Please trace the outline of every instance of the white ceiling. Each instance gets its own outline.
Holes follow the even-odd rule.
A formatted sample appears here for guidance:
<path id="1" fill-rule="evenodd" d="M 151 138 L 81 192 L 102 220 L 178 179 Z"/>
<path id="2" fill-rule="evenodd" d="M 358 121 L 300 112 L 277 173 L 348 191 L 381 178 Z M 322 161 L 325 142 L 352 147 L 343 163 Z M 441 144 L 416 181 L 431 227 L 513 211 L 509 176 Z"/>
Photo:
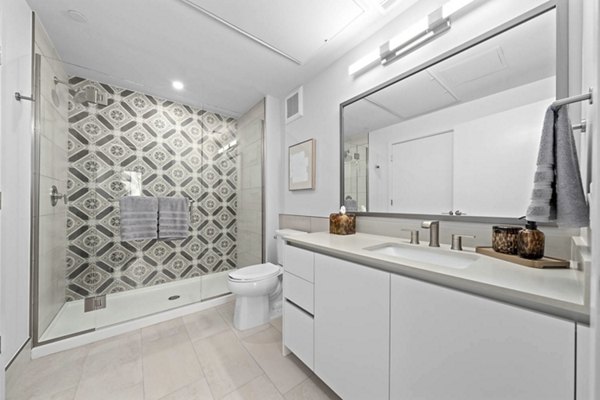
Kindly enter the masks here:
<path id="1" fill-rule="evenodd" d="M 409 0 L 400 0 L 383 15 L 376 6 L 379 0 L 188 0 L 193 6 L 180 0 L 27 0 L 45 27 L 66 66 L 68 73 L 151 94 L 235 116 L 241 115 L 267 94 L 282 97 L 332 63 L 337 58 L 412 6 L 423 8 L 425 3 L 432 9 L 445 0 Z M 299 64 L 243 35 L 237 29 L 244 31 L 297 60 Z M 85 16 L 87 23 L 77 22 L 68 16 L 67 10 L 77 10 Z M 171 88 L 171 80 L 181 80 L 186 86 L 180 93 Z M 230 27 L 199 11 L 194 5 L 227 22 Z"/>
<path id="2" fill-rule="evenodd" d="M 556 75 L 556 21 L 556 15 L 553 11 L 546 13 L 422 71 L 350 105 L 348 111 L 344 110 L 344 135 L 349 136 L 362 135 L 413 118 L 448 107 L 471 101 Z M 375 104 L 379 108 L 377 111 L 373 109 Z"/>

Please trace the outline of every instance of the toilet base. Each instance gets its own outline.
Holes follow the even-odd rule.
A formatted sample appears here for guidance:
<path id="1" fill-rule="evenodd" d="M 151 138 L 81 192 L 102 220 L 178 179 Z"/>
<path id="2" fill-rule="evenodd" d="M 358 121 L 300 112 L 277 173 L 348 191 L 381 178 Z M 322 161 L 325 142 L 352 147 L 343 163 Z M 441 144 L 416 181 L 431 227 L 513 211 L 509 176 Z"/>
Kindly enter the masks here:
<path id="1" fill-rule="evenodd" d="M 235 307 L 233 323 L 235 328 L 239 330 L 247 330 L 270 322 L 270 317 L 269 296 L 241 296 L 237 295 L 235 302 Z"/>

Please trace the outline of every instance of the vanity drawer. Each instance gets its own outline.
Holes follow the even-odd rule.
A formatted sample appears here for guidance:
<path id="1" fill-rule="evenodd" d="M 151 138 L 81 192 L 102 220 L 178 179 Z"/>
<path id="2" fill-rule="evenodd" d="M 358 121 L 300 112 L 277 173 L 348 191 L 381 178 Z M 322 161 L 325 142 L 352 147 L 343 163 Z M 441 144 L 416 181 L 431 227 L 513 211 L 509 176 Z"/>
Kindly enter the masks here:
<path id="1" fill-rule="evenodd" d="M 288 272 L 284 272 L 283 283 L 283 296 L 298 306 L 311 314 L 314 314 L 314 284 L 311 283 Z"/>
<path id="2" fill-rule="evenodd" d="M 285 248 L 283 263 L 284 270 L 293 274 L 309 282 L 314 282 L 314 252 L 309 251 L 288 245 L 286 245 Z"/>
<path id="3" fill-rule="evenodd" d="M 284 345 L 290 350 L 305 364 L 312 370 L 314 369 L 314 321 L 312 317 L 304 311 L 287 301 L 284 301 L 283 336 Z"/>

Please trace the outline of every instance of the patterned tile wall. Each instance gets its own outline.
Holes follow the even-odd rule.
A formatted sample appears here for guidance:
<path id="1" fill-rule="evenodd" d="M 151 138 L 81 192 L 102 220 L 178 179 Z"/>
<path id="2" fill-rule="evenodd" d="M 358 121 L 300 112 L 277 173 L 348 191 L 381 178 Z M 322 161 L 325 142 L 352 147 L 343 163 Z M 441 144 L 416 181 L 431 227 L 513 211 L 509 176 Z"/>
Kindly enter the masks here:
<path id="1" fill-rule="evenodd" d="M 238 159 L 236 147 L 225 148 L 235 140 L 237 123 L 234 119 L 133 91 L 75 77 L 70 79 L 73 94 L 89 85 L 107 96 L 107 106 L 69 101 L 69 155 L 67 232 L 68 236 L 67 271 L 67 301 L 94 295 L 113 293 L 230 269 L 236 267 L 237 203 Z M 184 240 L 174 241 L 149 240 L 120 242 L 118 199 L 128 194 L 128 182 L 124 178 L 129 170 L 141 173 L 143 196 L 185 196 L 194 200 L 191 215 L 190 235 Z"/>

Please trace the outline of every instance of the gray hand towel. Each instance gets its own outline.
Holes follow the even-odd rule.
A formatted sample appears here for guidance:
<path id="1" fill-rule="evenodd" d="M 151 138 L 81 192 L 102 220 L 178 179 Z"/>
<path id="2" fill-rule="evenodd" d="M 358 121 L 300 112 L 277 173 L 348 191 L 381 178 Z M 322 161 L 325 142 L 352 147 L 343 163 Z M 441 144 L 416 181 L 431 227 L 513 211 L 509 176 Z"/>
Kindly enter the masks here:
<path id="1" fill-rule="evenodd" d="M 556 221 L 561 227 L 584 227 L 589 225 L 589 210 L 582 186 L 578 159 L 570 120 L 569 120 L 567 107 L 563 106 L 556 110 L 551 107 L 547 109 L 544 122 L 538 157 L 531 202 L 526 214 L 526 220 L 541 222 Z"/>
<path id="2" fill-rule="evenodd" d="M 127 196 L 120 199 L 120 220 L 121 240 L 124 241 L 136 240 L 157 239 L 158 207 L 158 203 L 157 198 L 137 196 Z"/>
<path id="3" fill-rule="evenodd" d="M 183 239 L 188 236 L 189 218 L 189 206 L 188 199 L 184 197 L 174 198 L 168 198 L 162 197 L 158 199 L 159 219 L 158 223 L 159 229 L 159 239 Z"/>

